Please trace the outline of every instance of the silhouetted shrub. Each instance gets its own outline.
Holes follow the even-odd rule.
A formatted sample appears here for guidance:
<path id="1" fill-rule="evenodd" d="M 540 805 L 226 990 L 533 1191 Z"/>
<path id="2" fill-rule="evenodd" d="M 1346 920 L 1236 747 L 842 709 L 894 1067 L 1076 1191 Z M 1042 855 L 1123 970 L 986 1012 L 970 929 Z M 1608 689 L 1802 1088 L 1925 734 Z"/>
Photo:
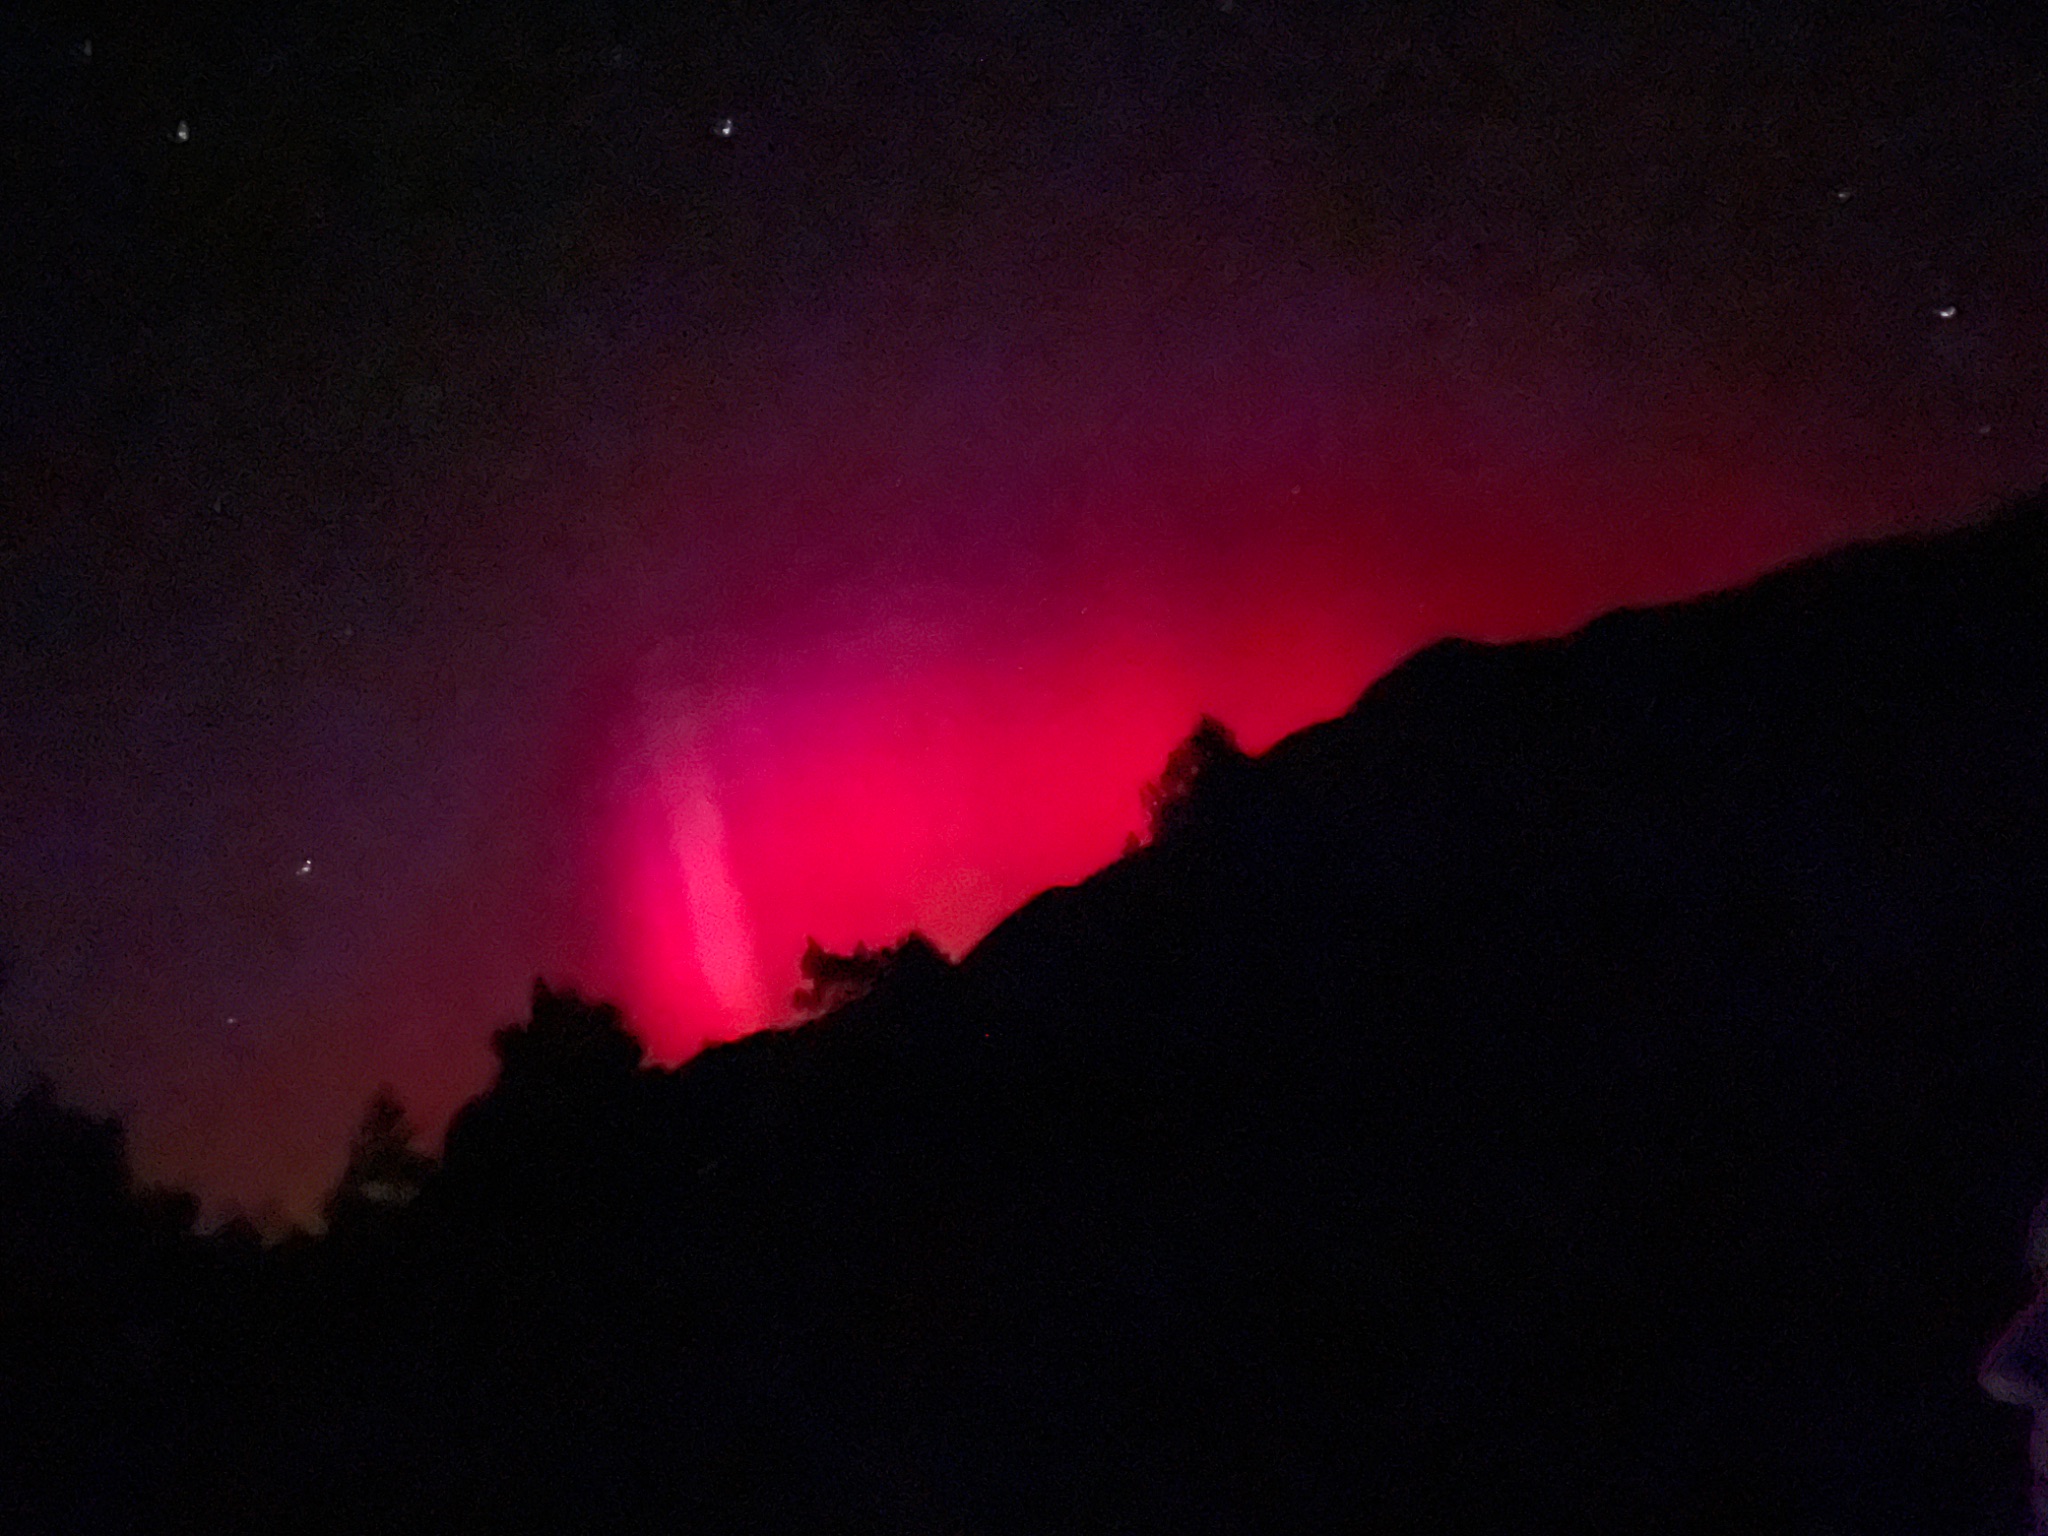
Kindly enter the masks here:
<path id="1" fill-rule="evenodd" d="M 872 949 L 861 943 L 848 955 L 825 950 L 814 937 L 809 939 L 798 966 L 806 984 L 793 993 L 792 1004 L 805 1015 L 824 1015 L 868 994 L 889 977 L 927 977 L 945 970 L 947 960 L 923 934 L 913 931 L 894 946 Z"/>
<path id="2" fill-rule="evenodd" d="M 1159 779 L 1141 790 L 1141 802 L 1147 815 L 1152 842 L 1160 844 L 1188 831 L 1229 801 L 1243 787 L 1252 764 L 1226 725 L 1204 714 L 1186 739 L 1172 749 Z"/>

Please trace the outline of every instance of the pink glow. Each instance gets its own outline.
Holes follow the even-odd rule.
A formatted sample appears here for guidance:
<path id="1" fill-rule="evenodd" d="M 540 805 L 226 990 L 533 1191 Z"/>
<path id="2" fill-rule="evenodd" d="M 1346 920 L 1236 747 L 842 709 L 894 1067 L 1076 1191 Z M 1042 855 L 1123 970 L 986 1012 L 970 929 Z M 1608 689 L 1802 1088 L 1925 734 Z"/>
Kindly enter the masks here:
<path id="1" fill-rule="evenodd" d="M 809 935 L 834 948 L 890 942 L 914 927 L 957 956 L 1035 891 L 1079 879 L 1114 858 L 1142 821 L 1138 793 L 1202 711 L 1219 712 L 1254 750 L 1306 722 L 1337 713 L 1413 643 L 1373 605 L 1346 600 L 1338 577 L 1308 569 L 1288 581 L 1267 562 L 1245 562 L 1249 585 L 1227 604 L 1203 591 L 1148 591 L 1132 580 L 1118 594 L 1086 591 L 1021 623 L 990 622 L 1006 595 L 968 592 L 919 599 L 920 624 L 894 624 L 885 601 L 871 623 L 759 661 L 743 688 L 683 690 L 662 673 L 673 661 L 657 653 L 636 687 L 628 736 L 641 744 L 614 768 L 602 841 L 610 850 L 594 929 L 614 934 L 620 953 L 600 985 L 620 996 L 656 1055 L 673 1059 L 712 1039 L 787 1017 L 796 959 Z"/>
<path id="2" fill-rule="evenodd" d="M 699 506 L 713 505 L 736 545 L 719 548 L 721 586 L 674 602 L 675 622 L 624 669 L 584 776 L 601 785 L 574 930 L 554 935 L 581 985 L 621 1002 L 656 1056 L 674 1061 L 711 1040 L 785 1019 L 807 936 L 835 949 L 890 943 L 914 927 L 956 957 L 1026 899 L 1110 862 L 1141 823 L 1139 791 L 1203 712 L 1222 718 L 1251 751 L 1344 710 L 1389 666 L 1445 633 L 1493 639 L 1564 631 L 1617 604 L 1662 602 L 1733 582 L 1841 537 L 1849 515 L 1874 532 L 1914 498 L 1904 461 L 1838 473 L 1837 463 L 1675 450 L 1705 429 L 1699 406 L 1574 385 L 1562 364 L 1542 391 L 1483 408 L 1431 400 L 1398 379 L 1343 387 L 1273 341 L 1274 350 L 1209 369 L 1232 387 L 1175 395 L 1161 360 L 1100 346 L 1072 370 L 1025 359 L 983 378 L 829 379 L 811 385 L 826 432 L 798 459 L 781 415 L 755 456 L 793 468 L 752 500 L 741 481 L 692 483 L 665 513 L 701 540 Z M 1030 453 L 974 430 L 1034 410 Z M 674 557 L 687 568 L 708 557 L 692 544 Z"/>

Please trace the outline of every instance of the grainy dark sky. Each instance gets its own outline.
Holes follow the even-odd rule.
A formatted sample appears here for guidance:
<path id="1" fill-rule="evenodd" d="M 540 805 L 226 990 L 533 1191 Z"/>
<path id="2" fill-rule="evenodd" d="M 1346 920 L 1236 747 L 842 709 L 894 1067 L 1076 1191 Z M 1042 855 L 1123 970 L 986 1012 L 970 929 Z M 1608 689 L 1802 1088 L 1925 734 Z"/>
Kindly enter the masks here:
<path id="1" fill-rule="evenodd" d="M 1259 745 L 1346 704 L 1408 650 L 1448 632 L 1516 636 L 1719 585 L 1856 535 L 1957 522 L 2044 478 L 2048 55 L 2023 21 L 1921 5 L 1872 19 L 1821 7 L 1190 4 L 491 8 L 282 4 L 12 8 L 0 22 L 0 677 L 0 1081 L 47 1071 L 72 1098 L 127 1115 L 145 1172 L 249 1205 L 314 1202 L 371 1087 L 390 1080 L 431 1123 L 486 1080 L 488 1030 L 514 1017 L 536 972 L 620 998 L 662 1056 L 781 1016 L 805 933 L 842 947 L 920 926 L 956 953 L 1028 894 L 1108 860 L 1138 821 L 1137 789 L 1202 709 Z"/>

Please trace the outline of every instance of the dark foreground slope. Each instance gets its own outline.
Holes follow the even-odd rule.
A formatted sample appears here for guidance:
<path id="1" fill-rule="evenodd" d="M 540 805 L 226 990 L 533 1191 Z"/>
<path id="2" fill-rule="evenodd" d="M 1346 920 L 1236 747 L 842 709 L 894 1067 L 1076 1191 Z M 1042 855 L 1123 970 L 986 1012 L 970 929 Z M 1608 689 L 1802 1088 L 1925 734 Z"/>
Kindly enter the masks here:
<path id="1" fill-rule="evenodd" d="M 238 1270 L 201 1327 L 188 1307 L 92 1380 L 128 1396 L 119 1435 L 17 1453 L 16 1517 L 52 1528 L 962 1532 L 1373 1530 L 1988 1532 L 2020 1528 L 2024 1427 L 1975 1388 L 1976 1358 L 2026 1292 L 2018 1260 L 2027 1211 L 2048 1183 L 2048 848 L 2048 507 L 1941 539 L 1851 550 L 1700 604 L 1613 616 L 1554 644 L 1435 647 L 1376 685 L 1351 712 L 1251 760 L 1198 738 L 1170 773 L 1154 845 L 1022 909 L 956 967 L 911 943 L 868 992 L 812 1024 L 715 1049 L 673 1074 L 646 1070 L 612 1014 L 539 990 L 532 1021 L 500 1035 L 500 1081 L 451 1126 L 443 1165 L 409 1201 L 362 1180 L 332 1235 Z M 18 1371 L 11 1422 L 36 1425 Z"/>

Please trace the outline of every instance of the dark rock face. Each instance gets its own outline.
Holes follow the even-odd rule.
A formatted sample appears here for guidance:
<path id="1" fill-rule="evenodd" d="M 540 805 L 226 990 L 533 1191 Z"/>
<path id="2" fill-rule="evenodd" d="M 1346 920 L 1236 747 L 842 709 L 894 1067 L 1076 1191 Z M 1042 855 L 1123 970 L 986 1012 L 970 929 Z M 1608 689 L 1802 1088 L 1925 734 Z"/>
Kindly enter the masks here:
<path id="1" fill-rule="evenodd" d="M 1342 718 L 1285 740 L 1171 838 L 998 932 L 961 966 L 963 987 L 1020 1035 L 1019 1054 L 1061 1053 L 1204 1107 L 1176 1131 L 1212 1162 L 1213 1240 L 1239 1220 L 1276 1297 L 1309 1291 L 1248 1331 L 1290 1341 L 1290 1446 L 1345 1423 L 1319 1495 L 1383 1499 L 1395 1525 L 1543 1518 L 1597 1528 L 2012 1529 L 2024 1472 L 2020 1424 L 1977 1392 L 1975 1361 L 2021 1293 L 2018 1254 L 2028 1206 L 2048 1177 L 2048 1038 L 2040 1004 L 2048 730 L 2048 509 L 2035 503 L 1958 536 L 1853 549 L 1695 604 L 1613 615 L 1562 641 L 1494 648 L 1452 641 L 1416 656 Z"/>

